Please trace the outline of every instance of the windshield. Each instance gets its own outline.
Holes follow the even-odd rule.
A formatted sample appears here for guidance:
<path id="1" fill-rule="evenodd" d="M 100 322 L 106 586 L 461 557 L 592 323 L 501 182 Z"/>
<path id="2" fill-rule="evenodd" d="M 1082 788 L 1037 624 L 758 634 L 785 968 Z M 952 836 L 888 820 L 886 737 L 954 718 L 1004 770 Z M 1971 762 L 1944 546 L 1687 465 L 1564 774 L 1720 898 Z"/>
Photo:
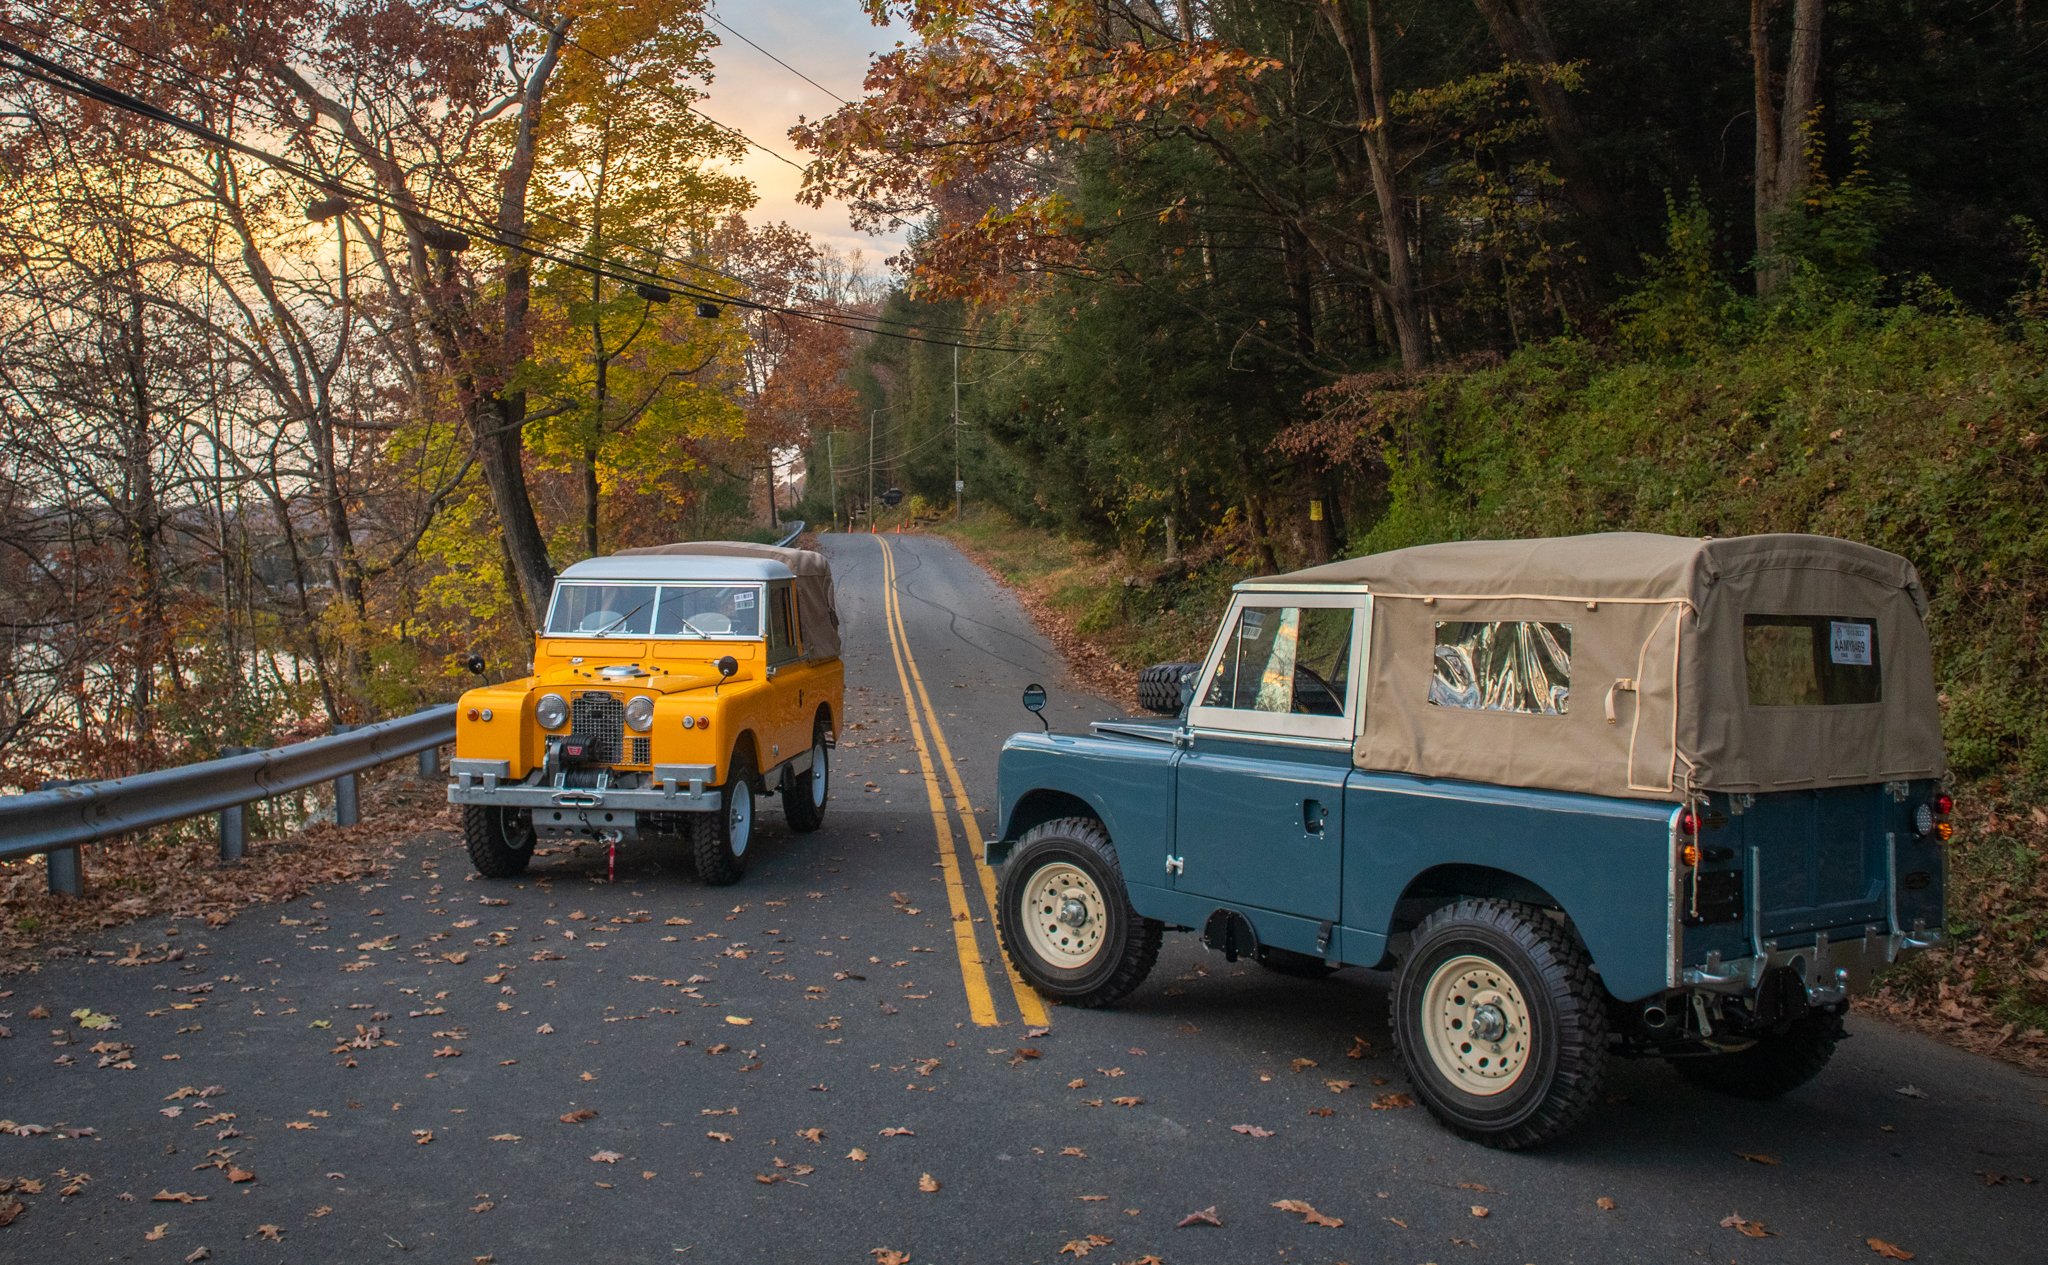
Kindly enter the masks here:
<path id="1" fill-rule="evenodd" d="M 546 629 L 550 635 L 752 638 L 761 636 L 760 586 L 752 584 L 691 584 L 669 585 L 564 582 L 557 586 Z"/>

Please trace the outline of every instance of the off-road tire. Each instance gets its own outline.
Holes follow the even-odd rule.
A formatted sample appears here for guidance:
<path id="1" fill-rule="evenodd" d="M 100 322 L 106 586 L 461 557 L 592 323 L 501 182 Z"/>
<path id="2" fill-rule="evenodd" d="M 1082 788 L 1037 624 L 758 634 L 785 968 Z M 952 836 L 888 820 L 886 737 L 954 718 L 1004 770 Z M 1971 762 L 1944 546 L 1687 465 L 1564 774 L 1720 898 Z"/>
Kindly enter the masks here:
<path id="1" fill-rule="evenodd" d="M 1443 1125 L 1463 1137 L 1499 1149 L 1520 1149 L 1548 1143 L 1575 1127 L 1598 1103 L 1604 1082 L 1608 1025 L 1605 997 L 1586 952 L 1570 929 L 1535 906 L 1496 899 L 1466 899 L 1438 910 L 1418 925 L 1390 996 L 1392 1032 L 1418 1096 Z M 1499 1089 L 1479 1091 L 1497 1071 L 1499 1045 L 1461 1040 L 1464 1034 L 1477 1035 L 1480 1006 L 1473 1006 L 1470 1029 L 1456 1007 L 1468 1005 L 1461 979 L 1470 973 L 1492 978 L 1485 988 L 1506 998 L 1492 1013 L 1520 1017 L 1526 1033 L 1519 1047 L 1513 1042 L 1514 1026 L 1508 1028 L 1509 1059 L 1519 1069 Z M 1432 993 L 1441 997 L 1442 1013 L 1430 1015 Z M 1475 961 L 1484 967 L 1460 968 Z"/>
<path id="2" fill-rule="evenodd" d="M 1150 712 L 1165 715 L 1178 715 L 1182 709 L 1181 693 L 1184 683 L 1193 680 L 1200 670 L 1202 664 L 1185 662 L 1167 662 L 1142 669 L 1138 675 L 1137 695 L 1140 706 Z"/>
<path id="3" fill-rule="evenodd" d="M 1091 818 L 1072 817 L 1049 821 L 1025 832 L 1004 869 L 998 895 L 998 932 L 1006 954 L 1020 976 L 1043 996 L 1077 1007 L 1102 1007 L 1123 998 L 1142 983 L 1158 960 L 1164 924 L 1139 915 L 1130 904 L 1113 843 L 1101 823 Z M 1044 894 L 1033 890 L 1039 876 L 1062 871 L 1077 877 L 1076 890 L 1089 893 L 1091 922 L 1100 920 L 1093 939 L 1096 948 L 1084 961 L 1068 964 L 1052 959 L 1034 937 L 1026 918 L 1046 918 L 1054 936 L 1058 936 L 1058 910 L 1030 909 Z"/>
<path id="4" fill-rule="evenodd" d="M 1318 981 L 1326 979 L 1339 969 L 1319 957 L 1277 948 L 1262 948 L 1256 959 L 1262 967 L 1277 974 L 1305 980 Z"/>
<path id="5" fill-rule="evenodd" d="M 485 878 L 511 878 L 526 872 L 534 852 L 535 836 L 529 810 L 470 804 L 463 806 L 463 829 L 465 845 L 476 871 Z"/>
<path id="6" fill-rule="evenodd" d="M 756 827 L 754 785 L 757 775 L 750 749 L 742 742 L 732 753 L 727 780 L 720 788 L 720 807 L 717 811 L 693 814 L 691 836 L 696 868 L 700 879 L 709 886 L 725 886 L 736 882 L 745 874 L 753 848 Z M 743 802 L 744 810 L 736 814 L 736 807 Z"/>
<path id="7" fill-rule="evenodd" d="M 1735 1097 L 1757 1101 L 1773 1100 L 1811 1081 L 1825 1069 L 1844 1033 L 1841 1016 L 1825 1012 L 1811 1014 L 1789 1023 L 1784 1031 L 1764 1034 L 1753 1045 L 1731 1053 L 1691 1056 L 1674 1056 L 1666 1060 L 1681 1077 L 1704 1088 Z"/>
<path id="8" fill-rule="evenodd" d="M 812 833 L 821 827 L 829 801 L 830 785 L 830 747 L 827 741 L 828 729 L 825 714 L 821 711 L 814 722 L 811 769 L 801 775 L 785 775 L 781 792 L 785 818 L 791 830 L 798 833 Z"/>

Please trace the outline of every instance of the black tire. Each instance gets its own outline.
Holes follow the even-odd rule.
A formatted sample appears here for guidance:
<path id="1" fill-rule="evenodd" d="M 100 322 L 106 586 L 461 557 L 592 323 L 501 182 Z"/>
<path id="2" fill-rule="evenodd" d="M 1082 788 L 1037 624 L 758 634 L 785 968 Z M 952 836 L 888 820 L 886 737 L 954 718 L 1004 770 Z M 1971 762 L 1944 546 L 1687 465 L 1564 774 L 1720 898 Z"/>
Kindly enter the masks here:
<path id="1" fill-rule="evenodd" d="M 825 715 L 821 710 L 814 723 L 811 767 L 805 774 L 794 776 L 785 775 L 781 792 L 785 818 L 790 828 L 797 833 L 812 833 L 821 827 L 829 800 L 830 782 L 830 747 L 827 740 L 829 731 Z"/>
<path id="2" fill-rule="evenodd" d="M 1141 916 L 1131 907 L 1112 841 L 1098 820 L 1075 816 L 1051 821 L 1025 831 L 1003 873 L 998 895 L 998 930 L 1005 952 L 1020 976 L 1040 994 L 1072 1006 L 1097 1007 L 1118 1001 L 1142 983 L 1158 959 L 1164 924 Z M 1067 902 L 1084 922 L 1069 923 L 1046 901 L 1060 898 L 1035 888 L 1064 874 L 1073 882 Z M 1062 961 L 1057 944 L 1070 933 L 1087 946 Z"/>
<path id="3" fill-rule="evenodd" d="M 525 873 L 533 856 L 535 839 L 530 811 L 470 804 L 463 806 L 463 832 L 466 847 L 476 872 L 487 878 L 510 878 Z"/>
<path id="4" fill-rule="evenodd" d="M 1535 906 L 1495 899 L 1467 899 L 1436 911 L 1417 928 L 1391 994 L 1391 1027 L 1405 1066 L 1423 1102 L 1444 1125 L 1465 1138 L 1501 1149 L 1519 1149 L 1548 1143 L 1576 1126 L 1599 1102 L 1606 1068 L 1607 1016 L 1604 994 L 1585 951 L 1570 930 Z M 1505 1022 L 1501 1040 L 1485 1040 L 1481 1025 Z"/>
<path id="5" fill-rule="evenodd" d="M 1667 1060 L 1681 1077 L 1697 1085 L 1727 1095 L 1757 1101 L 1773 1100 L 1811 1081 L 1825 1069 L 1844 1034 L 1841 1016 L 1825 1012 L 1811 1014 L 1789 1023 L 1783 1031 L 1762 1034 L 1752 1046 L 1731 1053 L 1672 1057 Z"/>
<path id="6" fill-rule="evenodd" d="M 1327 979 L 1339 968 L 1318 957 L 1282 949 L 1264 948 L 1259 953 L 1256 960 L 1264 968 L 1275 973 L 1295 978 L 1316 981 Z"/>
<path id="7" fill-rule="evenodd" d="M 754 800 L 755 765 L 749 748 L 743 743 L 734 749 L 726 782 L 720 787 L 721 803 L 718 811 L 693 815 L 692 842 L 698 876 L 709 886 L 725 886 L 736 882 L 744 875 L 751 856 L 755 825 Z"/>
<path id="8" fill-rule="evenodd" d="M 1192 681 L 1200 672 L 1201 663 L 1169 662 L 1154 665 L 1141 670 L 1138 676 L 1137 693 L 1140 706 L 1149 711 L 1164 715 L 1178 715 L 1182 709 L 1181 693 L 1184 683 Z"/>

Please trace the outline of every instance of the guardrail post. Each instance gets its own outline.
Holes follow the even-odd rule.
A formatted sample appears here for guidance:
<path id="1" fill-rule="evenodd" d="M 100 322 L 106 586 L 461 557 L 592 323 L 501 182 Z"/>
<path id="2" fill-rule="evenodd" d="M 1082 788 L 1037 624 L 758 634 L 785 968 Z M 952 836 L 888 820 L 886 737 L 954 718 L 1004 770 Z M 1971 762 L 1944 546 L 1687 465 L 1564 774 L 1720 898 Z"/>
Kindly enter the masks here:
<path id="1" fill-rule="evenodd" d="M 334 819 L 338 826 L 348 827 L 358 824 L 359 818 L 358 784 L 357 775 L 352 772 L 337 777 L 334 782 Z M 336 724 L 333 731 L 337 734 L 349 732 L 362 727 L 355 724 Z"/>
<path id="2" fill-rule="evenodd" d="M 222 862 L 237 862 L 244 858 L 246 851 L 246 805 L 237 804 L 220 810 L 217 816 L 220 858 Z M 240 756 L 247 753 L 252 749 L 244 746 L 223 746 L 222 757 Z"/>
<path id="3" fill-rule="evenodd" d="M 421 750 L 418 754 L 418 775 L 424 780 L 439 780 L 442 775 L 441 771 L 440 748 L 436 746 Z M 429 705 L 416 709 L 416 713 L 435 710 L 435 706 Z"/>
<path id="4" fill-rule="evenodd" d="M 52 895 L 82 896 L 83 878 L 81 848 L 73 847 L 49 850 L 45 855 L 48 889 Z M 41 782 L 39 789 L 50 789 L 77 784 L 78 779 L 52 779 Z"/>

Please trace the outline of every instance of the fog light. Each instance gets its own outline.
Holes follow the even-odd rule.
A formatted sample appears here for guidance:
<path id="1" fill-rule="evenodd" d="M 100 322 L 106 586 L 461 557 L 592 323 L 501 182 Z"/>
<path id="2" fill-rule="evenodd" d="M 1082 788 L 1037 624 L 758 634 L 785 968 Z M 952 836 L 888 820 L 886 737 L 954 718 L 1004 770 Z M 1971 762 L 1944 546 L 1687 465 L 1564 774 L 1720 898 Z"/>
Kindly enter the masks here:
<path id="1" fill-rule="evenodd" d="M 695 727 L 695 718 L 691 716 L 685 715 L 682 720 L 683 727 L 686 729 L 691 729 Z"/>
<path id="2" fill-rule="evenodd" d="M 549 693 L 541 697 L 536 704 L 535 713 L 536 722 L 544 729 L 555 729 L 565 723 L 568 717 L 568 704 L 559 694 Z"/>
<path id="3" fill-rule="evenodd" d="M 637 732 L 646 732 L 652 728 L 654 709 L 654 699 L 645 695 L 640 695 L 632 698 L 626 705 L 624 715 L 627 726 Z"/>

